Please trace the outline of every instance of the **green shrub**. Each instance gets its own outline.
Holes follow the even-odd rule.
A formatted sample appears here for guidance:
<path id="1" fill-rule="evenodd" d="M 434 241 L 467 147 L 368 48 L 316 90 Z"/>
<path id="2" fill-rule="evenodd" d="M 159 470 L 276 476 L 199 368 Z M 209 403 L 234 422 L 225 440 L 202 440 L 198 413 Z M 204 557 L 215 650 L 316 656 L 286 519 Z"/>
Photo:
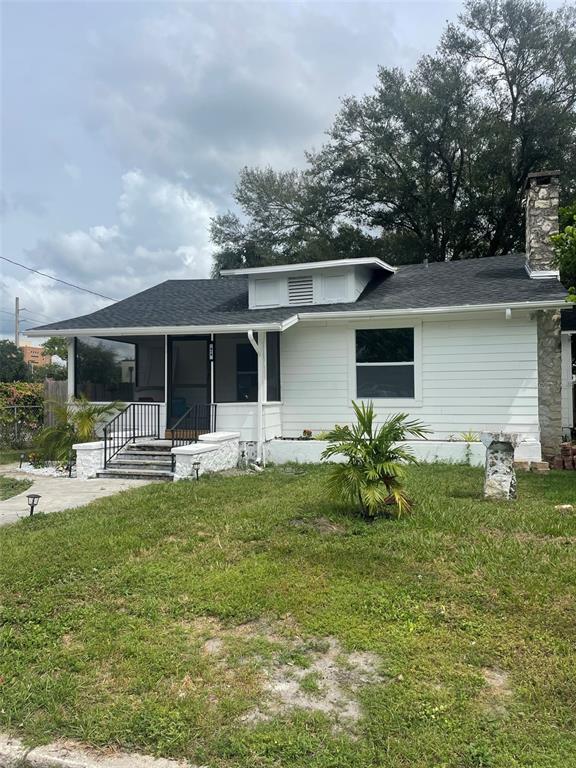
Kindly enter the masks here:
<path id="1" fill-rule="evenodd" d="M 54 403 L 55 424 L 44 428 L 36 437 L 35 446 L 41 457 L 45 460 L 54 460 L 62 462 L 68 462 L 72 453 L 72 447 L 74 443 L 87 442 L 97 439 L 96 430 L 98 426 L 112 417 L 123 407 L 122 403 L 116 402 L 105 404 L 95 404 L 84 398 L 77 398 L 64 404 Z"/>
<path id="2" fill-rule="evenodd" d="M 24 382 L 0 382 L 0 446 L 4 448 L 20 449 L 29 445 L 34 436 L 43 424 L 44 412 L 43 384 Z"/>
<path id="3" fill-rule="evenodd" d="M 9 406 L 43 406 L 44 402 L 44 388 L 42 383 L 24 382 L 0 382 L 0 407 Z"/>
<path id="4" fill-rule="evenodd" d="M 372 518 L 389 513 L 391 507 L 395 506 L 398 515 L 411 510 L 411 502 L 404 489 L 404 465 L 418 463 L 410 448 L 398 444 L 410 437 L 423 438 L 429 430 L 420 422 L 409 420 L 407 414 L 401 413 L 391 416 L 378 428 L 375 424 L 375 415 L 373 403 L 359 404 L 352 402 L 357 422 L 351 426 L 337 426 L 326 436 L 330 444 L 323 452 L 321 458 L 326 459 L 341 455 L 346 457 L 347 463 L 334 465 L 329 481 L 331 492 L 354 504 L 358 504 L 363 515 Z"/>

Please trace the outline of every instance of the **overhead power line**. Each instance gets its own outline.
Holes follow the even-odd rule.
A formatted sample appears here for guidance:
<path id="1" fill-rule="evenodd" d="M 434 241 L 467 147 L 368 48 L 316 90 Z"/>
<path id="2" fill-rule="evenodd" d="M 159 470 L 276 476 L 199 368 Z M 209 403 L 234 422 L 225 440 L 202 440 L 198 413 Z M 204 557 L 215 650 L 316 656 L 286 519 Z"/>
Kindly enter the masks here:
<path id="1" fill-rule="evenodd" d="M 118 300 L 83 287 L 74 284 L 32 268 L 3 256 L 0 256 L 0 259 L 39 275 L 43 276 L 72 288 L 115 302 Z"/>
<path id="2" fill-rule="evenodd" d="M 28 317 L 20 317 L 19 319 L 19 323 L 34 322 L 42 323 L 46 321 L 33 317 L 32 318 Z M 12 312 L 5 310 L 0 310 L 2 313 L 10 315 L 12 317 L 14 317 L 14 312 Z M 20 310 L 20 314 L 21 314 L 23 310 Z"/>
<path id="3" fill-rule="evenodd" d="M 40 312 L 35 309 L 33 311 L 34 316 L 35 315 L 39 315 L 44 318 L 51 322 L 56 320 L 55 319 L 49 316 L 48 316 L 44 313 Z M 24 308 L 20 310 L 22 311 L 20 312 L 30 312 L 31 310 L 26 309 L 28 308 Z"/>

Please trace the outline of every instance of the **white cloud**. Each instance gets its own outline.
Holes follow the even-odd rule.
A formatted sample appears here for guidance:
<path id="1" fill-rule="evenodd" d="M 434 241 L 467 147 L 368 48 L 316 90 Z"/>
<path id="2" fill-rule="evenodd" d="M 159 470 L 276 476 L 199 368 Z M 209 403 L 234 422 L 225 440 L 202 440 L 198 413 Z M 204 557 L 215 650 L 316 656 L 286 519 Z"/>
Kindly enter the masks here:
<path id="1" fill-rule="evenodd" d="M 122 176 L 122 191 L 117 204 L 117 222 L 64 232 L 38 242 L 35 247 L 26 253 L 25 264 L 111 298 L 122 298 L 170 278 L 191 278 L 208 277 L 211 265 L 211 250 L 209 238 L 209 222 L 217 211 L 210 201 L 192 194 L 181 184 L 133 169 Z M 24 272 L 13 266 L 3 275 L 2 306 L 8 306 L 14 295 L 20 296 L 22 305 L 27 307 L 27 315 L 39 321 L 49 318 L 56 320 L 93 311 L 109 303 L 102 299 L 67 287 L 42 276 Z M 10 333 L 10 317 L 2 312 L 3 333 Z"/>
<path id="2" fill-rule="evenodd" d="M 231 193 L 241 166 L 270 164 L 282 168 L 304 164 L 304 151 L 322 141 L 343 96 L 368 90 L 375 84 L 378 64 L 396 63 L 400 49 L 392 30 L 393 12 L 383 4 L 362 3 L 361 10 L 353 3 L 317 3 L 289 4 L 237 2 L 170 4 L 140 19 L 121 46 L 102 38 L 97 86 L 91 97 L 87 122 L 91 130 L 114 155 L 145 169 L 171 178 L 178 175 L 188 181 L 191 187 L 220 201 Z"/>

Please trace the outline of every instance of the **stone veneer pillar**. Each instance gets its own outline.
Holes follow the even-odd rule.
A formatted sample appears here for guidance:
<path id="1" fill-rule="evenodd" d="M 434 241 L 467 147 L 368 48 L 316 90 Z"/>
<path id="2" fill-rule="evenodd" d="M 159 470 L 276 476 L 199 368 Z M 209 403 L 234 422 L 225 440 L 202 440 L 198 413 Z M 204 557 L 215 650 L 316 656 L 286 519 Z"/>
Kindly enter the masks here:
<path id="1" fill-rule="evenodd" d="M 516 499 L 517 493 L 516 477 L 514 465 L 514 450 L 519 440 L 518 435 L 511 433 L 482 433 L 481 439 L 486 448 L 486 455 L 484 489 L 484 498 L 498 500 L 511 500 Z"/>
<path id="2" fill-rule="evenodd" d="M 549 461 L 559 454 L 562 437 L 562 410 L 561 406 L 562 392 L 560 313 L 555 310 L 540 310 L 537 314 L 538 353 L 537 357 L 538 369 L 538 405 L 542 459 Z"/>
<path id="3" fill-rule="evenodd" d="M 87 480 L 96 477 L 98 471 L 104 468 L 104 441 L 94 441 L 91 442 L 75 444 L 72 446 L 76 453 L 76 475 L 77 479 Z"/>
<path id="4" fill-rule="evenodd" d="M 549 271 L 554 269 L 553 264 L 554 254 L 550 236 L 559 232 L 558 210 L 559 206 L 559 171 L 544 171 L 529 174 L 526 183 L 526 251 L 527 263 L 532 271 Z"/>
<path id="5" fill-rule="evenodd" d="M 562 436 L 561 382 L 562 378 L 561 355 L 560 314 L 557 310 L 542 310 L 537 312 L 537 334 L 538 400 L 540 439 L 543 459 L 550 460 L 559 453 Z M 526 185 L 526 251 L 527 265 L 533 278 L 540 279 L 547 277 L 554 279 L 554 252 L 550 237 L 559 231 L 558 213 L 560 184 L 558 171 L 542 171 L 528 174 Z"/>

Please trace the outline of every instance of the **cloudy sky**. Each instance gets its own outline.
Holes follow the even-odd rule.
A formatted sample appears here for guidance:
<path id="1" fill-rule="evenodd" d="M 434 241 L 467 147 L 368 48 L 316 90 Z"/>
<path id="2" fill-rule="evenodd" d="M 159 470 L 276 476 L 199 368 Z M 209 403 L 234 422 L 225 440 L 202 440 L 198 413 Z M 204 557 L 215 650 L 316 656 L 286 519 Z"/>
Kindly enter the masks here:
<path id="1" fill-rule="evenodd" d="M 462 5 L 456 2 L 144 2 L 32 2 L 9 0 L 1 3 L 1 255 L 116 299 L 173 277 L 207 277 L 212 263 L 208 230 L 210 218 L 233 206 L 232 194 L 239 169 L 245 165 L 302 166 L 304 150 L 319 146 L 343 96 L 368 92 L 374 84 L 378 64 L 410 68 L 421 54 L 433 51 L 447 19 L 455 19 Z M 31 325 L 93 311 L 109 302 L 1 262 L 0 335 L 12 334 L 14 296 L 19 295 Z"/>

